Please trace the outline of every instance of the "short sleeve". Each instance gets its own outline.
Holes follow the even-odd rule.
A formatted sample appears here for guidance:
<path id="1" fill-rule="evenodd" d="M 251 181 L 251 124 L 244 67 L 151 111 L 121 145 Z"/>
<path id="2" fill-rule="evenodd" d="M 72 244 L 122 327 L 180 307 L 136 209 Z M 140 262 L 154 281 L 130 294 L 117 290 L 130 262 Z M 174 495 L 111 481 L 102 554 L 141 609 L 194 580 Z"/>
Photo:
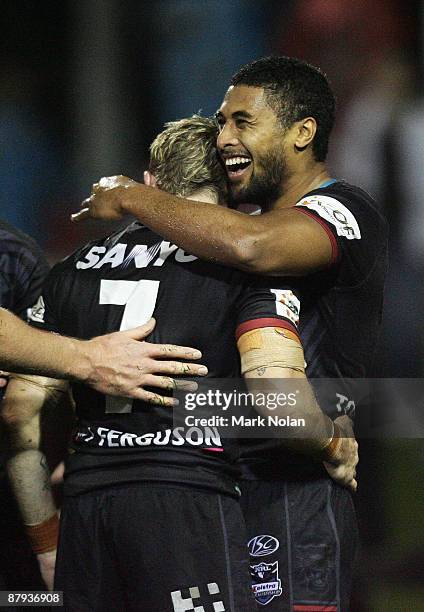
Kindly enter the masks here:
<path id="1" fill-rule="evenodd" d="M 289 330 L 298 335 L 298 329 L 300 313 L 300 304 L 299 293 L 290 284 L 282 283 L 281 279 L 271 278 L 261 279 L 255 278 L 244 290 L 241 295 L 238 307 L 238 312 L 236 334 L 237 339 L 243 334 L 250 330 L 265 327 L 281 327 Z"/>
<path id="2" fill-rule="evenodd" d="M 13 227 L 1 222 L 0 227 L 0 304 L 13 312 L 21 318 L 27 320 L 29 310 L 40 294 L 43 282 L 48 274 L 49 268 L 47 261 L 41 250 L 32 239 Z"/>
<path id="3" fill-rule="evenodd" d="M 354 286 L 364 281 L 372 270 L 378 258 L 386 256 L 388 231 L 386 221 L 376 207 L 371 204 L 370 197 L 359 189 L 355 192 L 352 187 L 351 191 L 345 192 L 312 194 L 303 198 L 296 204 L 296 208 L 302 213 L 314 218 L 323 228 L 327 233 L 332 246 L 332 264 L 339 266 L 339 273 L 337 284 L 348 286 Z"/>
<path id="4" fill-rule="evenodd" d="M 61 333 L 60 323 L 59 306 L 57 295 L 57 289 L 58 277 L 54 267 L 47 277 L 43 285 L 41 294 L 33 305 L 29 312 L 28 318 L 30 325 L 46 331 Z"/>

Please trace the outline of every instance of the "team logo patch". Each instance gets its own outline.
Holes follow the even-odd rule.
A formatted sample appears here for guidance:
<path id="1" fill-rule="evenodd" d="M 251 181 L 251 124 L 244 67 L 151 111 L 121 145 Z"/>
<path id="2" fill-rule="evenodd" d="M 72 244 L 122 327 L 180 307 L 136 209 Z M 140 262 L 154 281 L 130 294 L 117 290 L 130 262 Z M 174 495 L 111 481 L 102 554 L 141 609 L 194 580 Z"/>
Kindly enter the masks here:
<path id="1" fill-rule="evenodd" d="M 296 326 L 297 326 L 299 322 L 300 308 L 300 301 L 291 290 L 271 289 L 271 292 L 274 293 L 276 302 L 276 310 L 277 314 L 286 318 L 290 321 Z"/>
<path id="2" fill-rule="evenodd" d="M 350 240 L 355 239 L 361 239 L 361 234 L 360 229 L 355 217 L 349 209 L 336 199 L 328 196 L 320 195 L 316 195 L 301 199 L 295 206 L 306 207 L 317 212 L 319 216 L 331 223 L 336 229 L 337 235 L 342 236 Z"/>
<path id="3" fill-rule="evenodd" d="M 261 605 L 266 605 L 272 601 L 275 597 L 279 597 L 282 593 L 281 582 L 279 578 L 279 568 L 278 561 L 271 563 L 262 562 L 256 565 L 251 565 L 250 569 L 252 581 L 252 588 L 256 601 Z"/>
<path id="4" fill-rule="evenodd" d="M 273 553 L 278 550 L 279 546 L 279 541 L 274 537 L 270 535 L 258 535 L 253 538 L 248 542 L 248 546 L 249 552 L 252 557 L 261 557 L 269 555 Z"/>
<path id="5" fill-rule="evenodd" d="M 310 596 L 319 593 L 325 593 L 330 594 L 331 590 L 329 586 L 334 587 L 331 583 L 331 576 L 335 575 L 335 571 L 330 561 L 330 556 L 328 546 L 316 546 L 308 545 L 306 546 L 297 546 L 295 554 L 295 564 L 299 578 L 304 583 L 304 589 L 310 592 Z"/>
<path id="6" fill-rule="evenodd" d="M 39 323 L 44 323 L 45 307 L 44 299 L 41 295 L 38 300 L 34 306 L 30 310 L 29 308 L 28 318 L 33 321 Z"/>

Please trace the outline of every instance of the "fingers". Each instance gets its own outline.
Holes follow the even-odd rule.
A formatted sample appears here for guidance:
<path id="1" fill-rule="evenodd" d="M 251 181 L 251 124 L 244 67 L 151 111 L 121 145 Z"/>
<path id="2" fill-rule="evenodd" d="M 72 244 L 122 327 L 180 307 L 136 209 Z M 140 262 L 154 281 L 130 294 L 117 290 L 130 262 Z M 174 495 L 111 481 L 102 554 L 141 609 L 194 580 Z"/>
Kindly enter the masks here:
<path id="1" fill-rule="evenodd" d="M 85 220 L 91 218 L 90 210 L 87 206 L 80 211 L 71 215 L 71 221 L 73 222 L 77 222 Z"/>
<path id="2" fill-rule="evenodd" d="M 149 351 L 148 354 L 150 358 L 167 358 L 171 357 L 174 359 L 199 359 L 202 357 L 202 353 L 198 350 L 191 347 L 167 344 L 144 343 L 143 349 L 144 348 L 148 347 Z M 156 324 L 156 320 L 152 317 L 146 324 L 127 330 L 118 333 L 135 340 L 142 340 L 152 332 Z M 164 370 L 158 370 L 161 372 Z"/>
<path id="3" fill-rule="evenodd" d="M 141 388 L 137 388 L 127 395 L 135 399 L 137 399 L 150 404 L 159 405 L 171 408 L 175 406 L 179 403 L 177 399 L 172 397 L 162 396 L 159 394 L 147 391 Z"/>
<path id="4" fill-rule="evenodd" d="M 324 461 L 324 465 L 328 473 L 333 480 L 340 485 L 348 488 L 355 492 L 357 488 L 356 473 L 355 466 L 351 465 L 342 465 L 335 467 L 334 465 Z"/>
<path id="5" fill-rule="evenodd" d="M 144 180 L 144 184 L 148 186 L 155 187 L 156 187 L 156 179 L 152 173 L 148 170 L 145 170 L 143 174 Z"/>
<path id="6" fill-rule="evenodd" d="M 176 390 L 188 392 L 193 392 L 198 390 L 198 384 L 194 381 L 174 379 L 166 376 L 149 375 L 145 377 L 144 385 L 151 387 L 156 387 L 171 390 Z"/>
<path id="7" fill-rule="evenodd" d="M 135 340 L 142 340 L 152 332 L 156 324 L 156 320 L 152 317 L 148 322 L 138 327 L 123 331 L 118 333 L 122 335 Z"/>
<path id="8" fill-rule="evenodd" d="M 151 344 L 149 347 L 150 357 L 155 358 L 167 358 L 171 357 L 174 359 L 183 359 L 192 358 L 197 359 L 201 358 L 202 354 L 199 350 L 189 347 L 167 344 Z"/>
<path id="9" fill-rule="evenodd" d="M 209 370 L 203 365 L 191 363 L 184 363 L 173 361 L 154 361 L 154 367 L 148 368 L 156 373 L 172 375 L 197 376 L 206 376 Z"/>

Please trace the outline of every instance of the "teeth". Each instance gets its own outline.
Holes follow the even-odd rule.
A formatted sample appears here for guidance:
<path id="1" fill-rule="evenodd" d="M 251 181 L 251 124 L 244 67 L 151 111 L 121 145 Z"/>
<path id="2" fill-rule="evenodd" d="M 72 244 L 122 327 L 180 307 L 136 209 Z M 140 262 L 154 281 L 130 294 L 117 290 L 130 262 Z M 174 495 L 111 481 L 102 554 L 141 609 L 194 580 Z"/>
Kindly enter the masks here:
<path id="1" fill-rule="evenodd" d="M 250 163 L 251 160 L 249 158 L 241 157 L 234 157 L 232 158 L 228 158 L 225 160 L 225 164 L 226 166 L 230 166 L 243 163 Z"/>

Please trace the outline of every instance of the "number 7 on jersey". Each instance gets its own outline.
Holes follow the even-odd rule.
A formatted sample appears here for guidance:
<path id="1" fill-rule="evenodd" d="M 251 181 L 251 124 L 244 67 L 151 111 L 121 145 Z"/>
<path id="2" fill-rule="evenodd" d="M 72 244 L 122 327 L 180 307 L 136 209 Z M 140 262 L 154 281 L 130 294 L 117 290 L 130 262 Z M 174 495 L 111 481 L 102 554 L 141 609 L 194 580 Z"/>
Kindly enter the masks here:
<path id="1" fill-rule="evenodd" d="M 99 301 L 100 305 L 123 305 L 124 309 L 120 327 L 120 331 L 126 330 L 144 324 L 152 317 L 156 304 L 160 281 L 150 280 L 129 281 L 125 280 L 108 280 L 101 280 Z M 128 398 L 122 398 L 107 396 L 105 413 L 130 413 L 132 410 L 132 401 Z"/>

